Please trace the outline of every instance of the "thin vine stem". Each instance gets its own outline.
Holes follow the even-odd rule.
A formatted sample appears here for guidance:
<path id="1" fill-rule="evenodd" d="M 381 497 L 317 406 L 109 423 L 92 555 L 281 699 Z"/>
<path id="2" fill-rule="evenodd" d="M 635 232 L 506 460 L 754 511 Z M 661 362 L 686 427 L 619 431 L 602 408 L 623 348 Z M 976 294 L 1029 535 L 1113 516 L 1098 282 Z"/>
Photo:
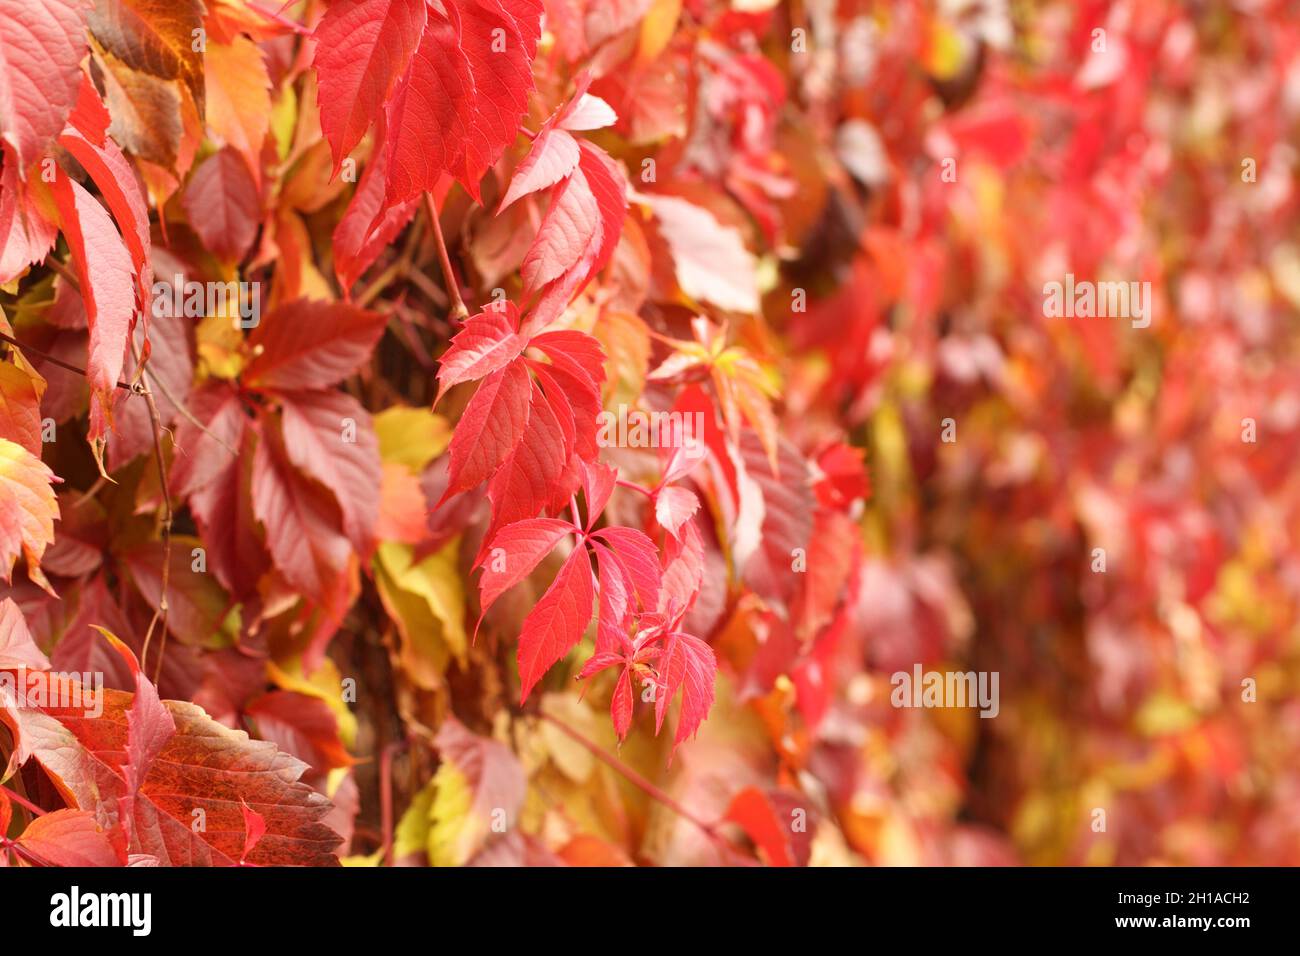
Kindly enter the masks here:
<path id="1" fill-rule="evenodd" d="M 0 791 L 2 791 L 12 800 L 30 812 L 37 816 L 44 816 L 47 812 L 10 788 L 0 784 Z"/>
<path id="2" fill-rule="evenodd" d="M 734 855 L 737 851 L 733 844 L 718 831 L 715 825 L 701 819 L 660 788 L 610 754 L 571 726 L 544 712 L 539 715 L 586 749 L 596 757 L 621 775 L 630 783 L 651 798 L 699 829 L 727 855 Z"/>
<path id="3" fill-rule="evenodd" d="M 0 332 L 0 340 L 10 344 L 25 353 L 30 353 L 38 356 L 44 361 L 84 377 L 88 376 L 87 370 L 67 362 L 37 348 L 21 341 L 5 333 Z M 118 381 L 114 387 L 134 392 L 138 390 L 135 387 L 125 381 Z"/>
<path id="4" fill-rule="evenodd" d="M 448 295 L 451 301 L 450 319 L 457 324 L 470 314 L 462 298 L 457 280 L 451 265 L 437 210 L 431 194 L 427 192 L 423 194 L 425 209 L 429 219 Z"/>
<path id="5" fill-rule="evenodd" d="M 154 684 L 160 679 L 166 643 L 168 608 L 168 594 L 172 547 L 173 506 L 168 485 L 168 477 L 162 446 L 162 422 L 154 397 L 144 380 L 147 362 L 142 361 L 138 347 L 132 341 L 132 351 L 139 369 L 141 381 L 139 393 L 145 397 L 151 423 L 155 459 L 164 507 L 161 528 L 163 543 L 163 556 L 161 572 L 161 587 L 158 605 L 148 627 L 141 651 L 141 667 L 143 671 L 155 627 L 161 628 L 161 642 L 155 669 Z"/>

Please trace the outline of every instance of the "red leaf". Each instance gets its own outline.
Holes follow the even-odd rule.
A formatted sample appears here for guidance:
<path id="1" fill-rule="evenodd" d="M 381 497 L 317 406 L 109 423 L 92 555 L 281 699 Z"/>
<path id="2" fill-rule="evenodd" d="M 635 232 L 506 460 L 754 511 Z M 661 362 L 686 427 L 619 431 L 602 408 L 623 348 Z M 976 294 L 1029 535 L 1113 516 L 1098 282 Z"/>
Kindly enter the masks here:
<path id="1" fill-rule="evenodd" d="M 551 282 L 576 269 L 584 254 L 598 239 L 600 224 L 600 209 L 582 171 L 576 170 L 555 192 L 533 244 L 524 258 L 522 269 L 525 295 L 529 295 Z"/>
<path id="2" fill-rule="evenodd" d="M 475 200 L 479 200 L 479 181 L 515 138 L 533 85 L 532 63 L 540 33 L 541 4 L 533 0 L 448 0 L 443 9 L 432 9 L 418 44 L 387 105 L 388 205 L 399 203 L 432 189 L 444 171 L 460 181 Z"/>
<path id="3" fill-rule="evenodd" d="M 584 141 L 581 145 L 580 167 L 598 204 L 601 224 L 600 243 L 596 256 L 585 278 L 589 279 L 601 271 L 610 260 L 618 243 L 627 209 L 627 183 L 622 171 L 605 152 L 591 143 Z"/>
<path id="4" fill-rule="evenodd" d="M 107 416 L 111 414 L 112 394 L 121 375 L 129 331 L 136 313 L 135 279 L 129 253 L 116 227 L 103 206 L 66 174 L 59 170 L 53 186 L 53 193 L 59 212 L 60 224 L 76 267 L 90 331 L 87 377 L 98 408 Z"/>
<path id="5" fill-rule="evenodd" d="M 529 361 L 527 366 L 537 374 L 537 383 L 560 429 L 564 461 L 569 462 L 574 452 L 577 439 L 575 410 L 564 389 L 543 364 Z M 550 506 L 554 508 L 562 507 L 568 500 L 570 493 L 565 487 L 557 487 L 550 501 Z M 589 442 L 588 459 L 594 459 L 595 455 L 594 428 Z"/>
<path id="6" fill-rule="evenodd" d="M 578 165 L 580 154 L 578 143 L 567 131 L 553 128 L 548 123 L 537 135 L 529 152 L 516 169 L 507 192 L 497 209 L 498 214 L 521 197 L 548 188 L 568 176 Z"/>
<path id="7" fill-rule="evenodd" d="M 528 93 L 533 87 L 532 62 L 540 35 L 541 0 L 456 0 L 455 5 L 460 14 L 460 43 L 473 77 L 474 91 L 469 127 L 460 170 L 451 170 L 477 202 L 479 198 L 479 182 L 486 171 L 494 165 L 517 135 L 519 123 L 527 108 Z"/>
<path id="8" fill-rule="evenodd" d="M 479 581 L 481 610 L 484 614 L 500 595 L 530 574 L 562 538 L 575 532 L 574 526 L 563 520 L 551 518 L 535 518 L 516 522 L 503 528 L 491 542 L 491 554 L 484 557 L 482 574 Z"/>
<path id="9" fill-rule="evenodd" d="M 194 365 L 189 336 L 192 321 L 185 316 L 165 313 L 152 315 L 148 323 L 147 336 L 150 349 L 146 368 L 147 382 L 152 389 L 162 425 L 168 427 L 178 415 L 178 408 L 173 400 L 187 406 Z M 117 435 L 108 447 L 107 462 L 111 471 L 115 471 L 139 455 L 153 452 L 153 431 L 149 410 L 145 401 L 131 400 L 124 391 L 114 410 Z M 135 345 L 144 354 L 146 335 L 145 323 L 138 323 L 132 335 Z M 133 354 L 128 354 L 123 374 L 130 380 L 138 367 Z M 168 289 L 174 275 L 167 279 Z"/>
<path id="10" fill-rule="evenodd" d="M 620 740 L 625 739 L 631 723 L 633 708 L 633 694 L 630 668 L 625 667 L 620 674 L 613 693 L 610 706 L 612 722 Z"/>
<path id="11" fill-rule="evenodd" d="M 515 521 L 533 517 L 545 509 L 554 497 L 564 475 L 567 462 L 563 448 L 563 432 L 557 418 L 538 387 L 530 384 L 531 395 L 527 423 L 519 443 L 492 477 L 488 486 L 488 495 L 492 503 L 492 524 L 488 537 L 489 541 L 498 528 Z"/>
<path id="12" fill-rule="evenodd" d="M 578 80 L 573 98 L 555 111 L 538 132 L 529 151 L 514 172 L 510 186 L 498 207 L 498 214 L 520 197 L 548 188 L 568 176 L 578 165 L 580 157 L 578 142 L 566 131 L 593 130 L 612 124 L 617 118 L 613 111 L 603 100 L 587 93 L 591 77 L 584 73 Z"/>
<path id="13" fill-rule="evenodd" d="M 127 786 L 123 801 L 128 805 L 124 810 L 127 820 L 135 819 L 131 807 L 153 763 L 175 733 L 176 727 L 172 716 L 162 704 L 155 687 L 141 671 L 134 653 L 117 638 L 104 630 L 103 634 L 125 663 L 134 680 L 135 692 L 126 714 L 126 737 L 123 762 L 118 766 Z"/>
<path id="14" fill-rule="evenodd" d="M 863 449 L 837 442 L 823 450 L 816 458 L 818 478 L 814 488 L 820 506 L 846 511 L 856 499 L 865 499 L 870 493 L 870 482 L 863 459 L 865 453 Z"/>
<path id="15" fill-rule="evenodd" d="M 118 689 L 131 688 L 134 679 L 124 659 L 104 640 L 94 623 L 124 637 L 131 633 L 131 625 L 109 590 L 102 571 L 83 583 L 76 594 L 77 611 L 51 652 L 51 668 L 58 672 L 103 673 L 106 686 Z"/>
<path id="16" fill-rule="evenodd" d="M 167 620 L 168 630 L 183 642 L 195 646 L 202 645 L 221 629 L 222 622 L 229 611 L 231 602 L 211 575 L 195 570 L 192 552 L 196 539 L 188 537 L 175 536 L 170 554 L 167 596 L 169 608 Z M 143 541 L 119 552 L 119 559 L 139 591 L 150 606 L 158 606 L 163 592 L 161 571 L 167 549 L 162 541 Z"/>
<path id="17" fill-rule="evenodd" d="M 272 691 L 253 699 L 243 710 L 254 721 L 259 737 L 273 742 L 282 750 L 292 754 L 307 763 L 317 772 L 352 766 L 357 762 L 347 751 L 339 735 L 338 719 L 327 703 L 320 698 L 289 691 Z"/>
<path id="18" fill-rule="evenodd" d="M 246 162 L 235 149 L 227 147 L 208 157 L 195 170 L 181 198 L 181 203 L 192 226 L 207 249 L 224 262 L 237 263 L 243 259 L 255 239 L 260 219 L 260 200 L 256 184 Z"/>
<path id="19" fill-rule="evenodd" d="M 252 491 L 257 429 L 244 427 L 242 443 L 236 445 L 239 457 L 230 461 L 211 482 L 190 497 L 189 504 L 208 554 L 209 566 L 221 584 L 237 598 L 245 598 L 256 593 L 259 580 L 270 565 L 270 558 L 263 547 L 256 525 Z"/>
<path id="20" fill-rule="evenodd" d="M 15 601 L 9 597 L 5 597 L 0 603 L 0 669 L 9 669 L 23 667 L 39 670 L 47 669 L 50 665 L 49 661 L 36 644 L 31 635 L 21 611 Z M 5 831 L 0 828 L 0 836 Z"/>
<path id="21" fill-rule="evenodd" d="M 740 452 L 751 486 L 756 486 L 762 496 L 761 527 L 749 529 L 756 547 L 738 557 L 744 580 L 756 591 L 771 601 L 789 601 L 800 586 L 800 576 L 790 572 L 795 549 L 802 549 L 806 557 L 813 526 L 815 503 L 806 462 L 789 442 L 781 440 L 778 450 L 778 472 L 774 476 L 760 440 L 752 431 L 744 431 L 741 437 Z"/>
<path id="22" fill-rule="evenodd" d="M 62 128 L 76 101 L 82 76 L 80 65 L 87 48 L 86 17 L 89 0 L 44 0 L 38 4 L 25 0 L 0 0 L 0 138 L 14 149 L 23 168 L 36 161 Z"/>
<path id="23" fill-rule="evenodd" d="M 181 498 L 186 498 L 216 481 L 235 460 L 248 419 L 240 393 L 228 383 L 213 381 L 191 395 L 189 406 L 192 414 L 203 428 L 186 418 L 179 423 L 176 433 L 176 452 L 169 477 L 172 491 Z"/>
<path id="24" fill-rule="evenodd" d="M 501 368 L 516 358 L 524 349 L 527 341 L 517 334 L 519 314 L 514 302 L 507 301 L 504 308 L 490 307 L 466 320 L 462 329 L 452 339 L 448 348 L 441 357 L 438 374 L 439 386 L 435 406 L 449 387 L 461 382 L 477 380 Z"/>
<path id="25" fill-rule="evenodd" d="M 586 528 L 590 530 L 604 509 L 617 483 L 619 475 L 617 468 L 599 462 L 584 465 L 584 479 L 583 484 L 586 503 Z"/>
<path id="26" fill-rule="evenodd" d="M 561 507 L 575 491 L 583 475 L 577 463 L 580 458 L 583 467 L 596 461 L 599 451 L 597 436 L 597 418 L 601 409 L 599 396 L 587 389 L 585 379 L 580 379 L 557 365 L 548 365 L 530 361 L 528 366 L 536 372 L 539 382 L 543 385 L 546 398 L 561 428 L 566 458 L 573 455 L 578 457 L 569 461 L 570 474 L 556 487 L 552 500 L 552 507 Z"/>
<path id="27" fill-rule="evenodd" d="M 250 594 L 269 562 L 257 536 L 251 506 L 251 463 L 255 438 L 240 392 L 229 383 L 212 382 L 193 393 L 190 403 L 191 414 L 206 426 L 201 429 L 187 419 L 181 421 L 176 430 L 176 451 L 170 476 L 173 493 L 180 499 L 187 498 L 208 554 L 209 566 L 223 586 L 238 598 Z"/>
<path id="28" fill-rule="evenodd" d="M 397 80 L 405 72 L 426 25 L 426 0 L 339 0 L 330 6 L 312 34 L 317 47 L 313 64 L 318 76 L 321 129 L 331 146 L 336 174 L 344 158 L 359 142 L 375 116 L 379 115 Z"/>
<path id="29" fill-rule="evenodd" d="M 378 443 L 369 413 L 351 396 L 341 392 L 302 391 L 282 395 L 282 426 L 288 457 L 297 469 L 332 491 L 342 513 L 343 529 L 360 554 L 368 554 L 373 547 L 375 526 L 378 520 L 382 479 Z"/>
<path id="30" fill-rule="evenodd" d="M 742 790 L 733 797 L 724 819 L 738 824 L 757 847 L 768 866 L 787 867 L 806 864 L 811 850 L 811 832 L 808 827 L 808 807 L 799 805 L 809 802 L 788 791 L 767 792 L 752 786 Z M 796 831 L 794 823 L 799 816 L 794 811 L 803 811 L 803 827 Z"/>
<path id="31" fill-rule="evenodd" d="M 86 810 L 62 809 L 34 818 L 16 842 L 21 849 L 33 855 L 38 861 L 59 867 L 117 867 L 124 863 L 104 830 L 96 821 L 95 814 Z"/>
<path id="32" fill-rule="evenodd" d="M 523 622 L 519 639 L 518 658 L 522 703 L 547 670 L 567 654 L 581 639 L 592 614 L 593 593 L 591 568 L 586 548 L 574 548 L 552 584 Z"/>
<path id="33" fill-rule="evenodd" d="M 629 643 L 627 637 L 631 605 L 631 592 L 625 573 L 612 552 L 598 541 L 591 539 L 591 546 L 597 558 L 599 598 L 596 644 L 596 657 L 606 654 L 616 654 L 621 661 L 624 647 Z M 587 674 L 593 658 L 583 670 L 583 677 Z"/>
<path id="34" fill-rule="evenodd" d="M 447 487 L 439 503 L 459 492 L 474 488 L 495 473 L 511 454 L 526 432 L 529 420 L 531 384 L 526 368 L 520 363 L 513 363 L 487 377 L 470 400 L 454 432 L 450 445 L 450 469 Z"/>
<path id="35" fill-rule="evenodd" d="M 595 398 L 599 398 L 601 385 L 605 379 L 604 361 L 605 356 L 599 341 L 586 333 L 575 330 L 561 330 L 537 335 L 530 340 L 529 345 L 542 351 L 557 368 L 569 374 Z"/>
<path id="36" fill-rule="evenodd" d="M 48 220 L 32 198 L 29 186 L 20 179 L 20 163 L 13 149 L 6 144 L 0 151 L 0 278 L 0 283 L 6 283 L 20 275 L 27 267 L 45 258 L 57 238 L 58 227 Z"/>
<path id="37" fill-rule="evenodd" d="M 242 798 L 240 802 L 245 834 L 243 850 L 239 860 L 240 866 L 251 865 L 248 861 L 254 850 L 265 834 L 267 828 L 264 816 L 251 809 Z"/>
<path id="38" fill-rule="evenodd" d="M 558 124 L 561 129 L 572 131 L 591 131 L 607 127 L 617 122 L 617 115 L 610 105 L 599 97 L 587 93 L 588 83 L 586 76 L 579 84 L 579 91 L 561 113 Z"/>
<path id="39" fill-rule="evenodd" d="M 141 304 L 150 301 L 152 281 L 150 226 L 147 202 L 134 169 L 112 139 L 104 139 L 101 145 L 96 145 L 77 130 L 70 129 L 59 137 L 59 144 L 69 151 L 91 176 L 119 226 L 136 272 Z"/>
<path id="40" fill-rule="evenodd" d="M 639 530 L 627 527 L 613 526 L 596 531 L 592 537 L 601 540 L 609 546 L 616 560 L 623 571 L 631 592 L 635 593 L 644 609 L 654 610 L 657 605 L 662 576 L 657 549 L 649 537 Z"/>
<path id="41" fill-rule="evenodd" d="M 349 289 L 412 218 L 420 202 L 415 198 L 391 207 L 386 205 L 387 185 L 387 149 L 377 149 L 363 172 L 359 185 L 333 233 L 334 270 L 344 291 Z M 383 139 L 382 131 L 378 138 Z"/>
<path id="42" fill-rule="evenodd" d="M 626 664 L 627 658 L 623 650 L 615 651 L 597 650 L 584 664 L 579 673 L 579 679 L 585 679 L 612 667 Z"/>
<path id="43" fill-rule="evenodd" d="M 337 834 L 321 822 L 330 809 L 330 802 L 298 779 L 307 766 L 268 743 L 253 740 L 212 720 L 195 704 L 170 701 L 163 704 L 176 729 L 152 762 L 130 807 L 131 853 L 154 856 L 160 865 L 235 865 L 243 855 L 245 827 L 239 807 L 241 800 L 265 816 L 267 831 L 249 860 L 260 865 L 336 865 Z M 96 691 L 96 713 L 87 712 L 79 685 L 57 674 L 33 675 L 39 682 L 16 708 L 0 708 L 0 716 L 15 734 L 23 758 L 34 757 L 74 809 L 90 812 L 106 831 L 127 823 L 127 775 L 123 767 L 133 695 L 108 688 Z"/>
<path id="44" fill-rule="evenodd" d="M 264 420 L 261 439 L 258 443 L 253 461 L 252 488 L 253 513 L 265 528 L 267 546 L 276 566 L 291 585 L 317 601 L 324 601 L 347 564 L 351 550 L 348 539 L 339 531 L 342 521 L 339 507 L 324 489 L 314 484 L 296 470 L 288 458 L 273 421 Z"/>
<path id="45" fill-rule="evenodd" d="M 111 118 L 103 101 L 89 76 L 82 72 L 77 97 L 74 107 L 66 123 L 97 147 L 104 146 Z"/>
<path id="46" fill-rule="evenodd" d="M 527 780 L 522 766 L 511 749 L 490 738 L 471 733 L 453 717 L 448 716 L 440 726 L 434 743 L 442 760 L 458 771 L 472 799 L 465 809 L 451 851 L 456 862 L 468 862 L 502 845 L 516 830 L 516 822 L 527 792 Z M 503 810 L 508 831 L 505 837 L 497 836 L 494 826 Z"/>
<path id="47" fill-rule="evenodd" d="M 816 571 L 801 575 L 804 579 L 801 635 L 811 638 L 831 619 L 836 608 L 847 596 L 849 577 L 860 563 L 860 530 L 852 519 L 837 512 L 818 509 L 816 514 L 807 554 L 807 567 Z"/>
<path id="48" fill-rule="evenodd" d="M 444 172 L 454 172 L 467 142 L 475 100 L 475 82 L 460 42 L 460 24 L 456 6 L 448 4 L 450 20 L 433 11 L 406 73 L 398 83 L 385 111 L 385 142 L 387 183 L 385 205 L 390 206 L 405 202 L 433 189 Z"/>
<path id="49" fill-rule="evenodd" d="M 252 387 L 291 390 L 331 387 L 349 375 L 366 360 L 382 334 L 387 322 L 386 316 L 341 303 L 327 304 L 301 299 L 284 305 L 262 318 L 247 342 L 255 353 L 244 372 L 244 382 Z"/>
<path id="50" fill-rule="evenodd" d="M 699 638 L 680 632 L 674 632 L 668 636 L 660 664 L 660 686 L 656 699 L 656 733 L 661 728 L 669 704 L 680 688 L 682 692 L 682 706 L 674 739 L 674 748 L 695 732 L 709 711 L 714 698 L 714 679 L 717 668 L 716 658 L 711 647 Z"/>
<path id="51" fill-rule="evenodd" d="M 592 236 L 578 261 L 559 278 L 545 287 L 535 302 L 523 327 L 524 334 L 528 335 L 548 325 L 559 317 L 573 298 L 586 283 L 588 274 L 600 251 L 600 237 L 597 230 Z"/>
<path id="52" fill-rule="evenodd" d="M 699 498 L 690 490 L 678 487 L 671 486 L 660 488 L 655 495 L 655 515 L 659 524 L 675 537 L 679 534 L 682 525 L 694 515 L 700 506 Z"/>
<path id="53" fill-rule="evenodd" d="M 681 289 L 691 298 L 709 303 L 730 311 L 753 313 L 760 309 L 755 258 L 746 248 L 738 230 L 724 226 L 709 212 L 685 200 L 672 196 L 652 196 L 650 202 L 662 234 L 670 249 Z"/>

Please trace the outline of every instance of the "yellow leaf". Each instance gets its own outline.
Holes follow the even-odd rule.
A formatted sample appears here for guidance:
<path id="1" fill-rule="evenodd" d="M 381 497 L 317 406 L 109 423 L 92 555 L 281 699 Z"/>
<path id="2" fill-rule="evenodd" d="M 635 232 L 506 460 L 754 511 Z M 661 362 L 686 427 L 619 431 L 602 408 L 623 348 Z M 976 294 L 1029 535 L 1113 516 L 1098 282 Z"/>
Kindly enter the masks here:
<path id="1" fill-rule="evenodd" d="M 202 311 L 203 317 L 196 327 L 196 339 L 198 355 L 208 374 L 217 378 L 232 379 L 237 377 L 244 365 L 244 358 L 242 353 L 243 337 L 240 327 L 239 296 L 227 296 L 213 303 L 219 307 L 208 313 L 206 303 Z M 223 282 L 237 282 L 240 278 L 234 270 L 230 270 L 219 278 Z"/>
<path id="2" fill-rule="evenodd" d="M 54 475 L 43 462 L 20 445 L 0 437 L 0 514 L 6 517 L 0 528 L 0 576 L 7 582 L 11 581 L 12 571 L 20 552 L 27 560 L 29 577 L 35 582 L 48 588 L 39 567 L 40 558 L 54 538 L 54 522 L 59 516 L 59 507 L 51 485 Z"/>
<path id="3" fill-rule="evenodd" d="M 374 415 L 374 426 L 379 442 L 382 461 L 402 464 L 417 473 L 446 449 L 451 437 L 451 430 L 445 418 L 425 408 L 395 406 Z"/>
<path id="4" fill-rule="evenodd" d="M 341 857 L 340 864 L 345 867 L 379 867 L 383 858 L 383 851 L 382 848 L 369 855 L 360 855 Z"/>
<path id="5" fill-rule="evenodd" d="M 923 64 L 930 74 L 940 80 L 952 79 L 961 71 L 974 47 L 971 40 L 959 32 L 950 24 L 937 18 L 930 21 L 927 42 L 922 55 Z"/>
<path id="6" fill-rule="evenodd" d="M 575 783 L 583 783 L 590 778 L 596 760 L 588 749 L 550 721 L 541 721 L 538 726 L 550 757 L 560 771 Z M 544 696 L 541 705 L 542 711 L 553 716 L 569 727 L 576 729 L 590 740 L 599 739 L 603 736 L 601 724 L 597 717 L 585 703 L 573 695 L 550 693 Z"/>
<path id="7" fill-rule="evenodd" d="M 46 387 L 46 381 L 29 364 L 19 351 L 14 350 L 15 363 L 0 362 L 0 436 L 20 444 L 36 457 L 42 452 L 40 403 Z"/>
<path id="8" fill-rule="evenodd" d="M 464 592 L 457 565 L 459 539 L 453 539 L 438 552 L 412 566 L 412 546 L 387 540 L 378 546 L 375 561 L 376 580 L 382 602 L 396 625 L 402 640 L 401 659 L 407 674 L 420 686 L 430 689 L 439 687 L 451 654 L 463 663 L 466 657 L 468 641 L 463 622 Z"/>
<path id="9" fill-rule="evenodd" d="M 333 661 L 327 657 L 311 676 L 303 675 L 300 660 L 295 659 L 281 666 L 274 661 L 267 661 L 268 676 L 279 688 L 318 698 L 328 705 L 338 721 L 340 738 L 347 747 L 354 748 L 357 734 L 357 721 L 344 699 L 341 675 Z"/>
<path id="10" fill-rule="evenodd" d="M 1158 691 L 1145 701 L 1138 712 L 1136 721 L 1139 731 L 1147 736 L 1157 736 L 1187 730 L 1197 722 L 1197 716 L 1195 710 L 1189 703 L 1173 695 Z"/>
<path id="11" fill-rule="evenodd" d="M 298 102 L 296 93 L 292 85 L 285 85 L 272 108 L 270 119 L 270 130 L 275 139 L 277 155 L 282 162 L 286 160 L 290 152 L 297 122 Z"/>
<path id="12" fill-rule="evenodd" d="M 675 31 L 682 7 L 682 0 L 654 0 L 642 23 L 638 54 L 639 59 L 646 61 L 655 59 L 669 43 Z"/>
<path id="13" fill-rule="evenodd" d="M 435 784 L 432 780 L 416 793 L 394 830 L 393 860 L 402 860 L 408 857 L 428 854 L 432 819 L 431 815 L 435 792 Z"/>
<path id="14" fill-rule="evenodd" d="M 449 760 L 441 765 L 432 782 L 435 789 L 435 795 L 429 813 L 431 825 L 428 834 L 427 851 L 432 866 L 459 866 L 465 863 L 484 840 L 488 831 L 488 820 L 473 812 L 474 796 L 466 778 Z"/>

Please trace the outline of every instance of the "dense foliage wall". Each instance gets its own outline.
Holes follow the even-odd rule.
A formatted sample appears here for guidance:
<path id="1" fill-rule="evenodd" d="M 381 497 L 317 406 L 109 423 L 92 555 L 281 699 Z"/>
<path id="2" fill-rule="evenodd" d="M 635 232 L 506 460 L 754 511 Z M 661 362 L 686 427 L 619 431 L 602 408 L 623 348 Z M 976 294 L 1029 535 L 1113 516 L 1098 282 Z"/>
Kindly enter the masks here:
<path id="1" fill-rule="evenodd" d="M 12 863 L 311 864 L 1294 864 L 1300 861 L 1300 546 L 1300 234 L 1297 214 L 1300 24 L 1286 0 L 1018 2 L 1003 0 L 298 0 L 0 0 L 0 758 L 0 857 Z"/>

